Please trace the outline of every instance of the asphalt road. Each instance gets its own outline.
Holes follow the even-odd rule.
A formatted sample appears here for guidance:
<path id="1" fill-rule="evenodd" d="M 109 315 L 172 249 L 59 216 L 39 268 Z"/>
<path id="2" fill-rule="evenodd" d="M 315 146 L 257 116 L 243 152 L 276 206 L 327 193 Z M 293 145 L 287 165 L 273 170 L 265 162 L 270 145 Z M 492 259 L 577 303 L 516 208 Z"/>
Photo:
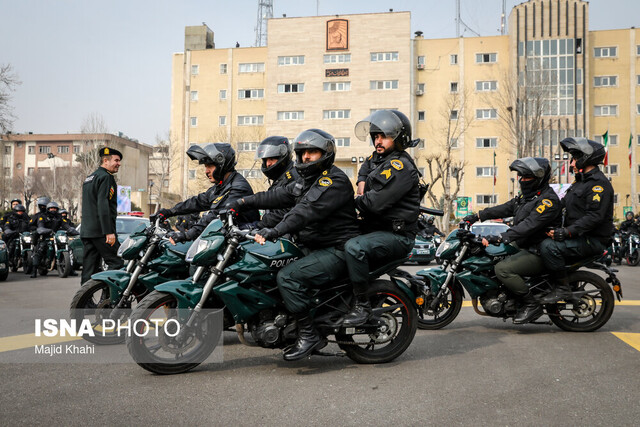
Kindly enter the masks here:
<path id="1" fill-rule="evenodd" d="M 619 273 L 627 305 L 617 305 L 610 321 L 597 332 L 580 334 L 563 332 L 555 326 L 539 325 L 518 326 L 498 319 L 479 317 L 467 306 L 452 324 L 439 331 L 419 331 L 409 349 L 394 362 L 383 365 L 358 365 L 346 358 L 317 356 L 293 363 L 283 362 L 280 351 L 243 346 L 232 332 L 224 333 L 223 362 L 204 365 L 190 373 L 177 376 L 159 376 L 148 373 L 133 363 L 2 363 L 2 356 L 33 352 L 33 348 L 0 353 L 0 424 L 129 425 L 133 424 L 296 425 L 543 425 L 637 425 L 640 418 L 640 350 L 620 339 L 614 333 L 640 334 L 640 267 L 621 266 Z M 20 273 L 11 273 L 7 282 L 0 283 L 0 306 L 2 310 L 52 308 L 66 309 L 79 284 L 79 278 L 58 278 L 56 274 L 32 280 Z M 10 336 L 14 326 L 4 320 L 0 329 L 0 337 Z M 113 346 L 113 351 L 125 351 L 119 346 Z"/>

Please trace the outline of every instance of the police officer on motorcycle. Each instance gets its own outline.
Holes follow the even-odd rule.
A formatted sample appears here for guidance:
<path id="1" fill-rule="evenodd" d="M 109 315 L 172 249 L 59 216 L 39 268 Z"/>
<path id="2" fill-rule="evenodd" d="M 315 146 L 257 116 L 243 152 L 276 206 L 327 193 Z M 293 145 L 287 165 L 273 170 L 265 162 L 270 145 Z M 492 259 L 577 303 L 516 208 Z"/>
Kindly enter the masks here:
<path id="1" fill-rule="evenodd" d="M 199 145 L 192 145 L 187 151 L 187 155 L 192 159 L 205 166 L 205 172 L 207 177 L 213 185 L 206 191 L 177 204 L 170 209 L 161 209 L 150 218 L 153 223 L 158 216 L 162 221 L 172 216 L 195 213 L 210 210 L 202 218 L 187 231 L 175 231 L 168 234 L 174 243 L 183 242 L 197 238 L 210 222 L 218 216 L 218 212 L 229 202 L 244 196 L 253 195 L 253 190 L 245 178 L 235 170 L 236 160 L 235 150 L 227 143 L 210 143 L 203 146 Z M 260 219 L 257 210 L 250 210 L 242 214 L 239 219 L 241 223 L 249 223 Z"/>
<path id="2" fill-rule="evenodd" d="M 418 220 L 418 224 L 419 234 L 426 238 L 431 238 L 435 233 L 444 238 L 445 234 L 439 230 L 435 224 L 435 216 L 430 216 L 425 220 L 424 216 L 421 215 Z"/>
<path id="3" fill-rule="evenodd" d="M 552 271 L 556 279 L 556 288 L 540 300 L 544 303 L 554 303 L 559 300 L 571 297 L 572 293 L 571 287 L 567 280 L 565 265 L 573 259 L 583 258 L 603 253 L 609 242 L 614 229 L 613 220 L 613 207 L 614 191 L 610 182 L 598 166 L 603 162 L 606 154 L 605 147 L 600 143 L 580 137 L 567 138 L 560 142 L 562 149 L 571 155 L 571 169 L 575 174 L 575 180 L 563 198 L 564 213 L 562 226 L 555 228 L 547 233 L 549 238 L 543 241 L 540 246 L 541 256 L 547 269 Z"/>
<path id="4" fill-rule="evenodd" d="M 41 213 L 36 216 L 37 226 L 36 233 L 41 237 L 34 251 L 33 258 L 33 270 L 30 278 L 37 278 L 38 268 L 41 261 L 46 260 L 46 253 L 48 246 L 48 239 L 57 231 L 61 229 L 66 231 L 70 235 L 79 235 L 79 232 L 69 225 L 67 221 L 59 213 L 59 205 L 55 202 L 49 202 L 46 207 L 46 213 Z"/>
<path id="5" fill-rule="evenodd" d="M 548 228 L 560 225 L 561 203 L 555 192 L 549 185 L 551 169 L 548 159 L 528 157 L 514 160 L 509 169 L 517 172 L 521 194 L 501 205 L 481 210 L 478 214 L 467 216 L 463 220 L 472 223 L 476 221 L 508 217 L 513 217 L 513 226 L 499 236 L 488 236 L 483 239 L 484 244 L 510 243 L 519 248 L 519 252 L 497 263 L 494 269 L 498 280 L 520 299 L 521 303 L 514 318 L 514 323 L 522 324 L 535 320 L 543 314 L 543 309 L 536 296 L 532 294 L 523 277 L 539 275 L 544 271 L 544 265 L 541 258 L 537 255 L 537 245 L 545 239 Z"/>
<path id="6" fill-rule="evenodd" d="M 345 246 L 346 261 L 350 279 L 354 289 L 355 304 L 349 313 L 343 319 L 343 326 L 359 326 L 367 321 L 373 311 L 366 293 L 369 283 L 368 277 L 370 265 L 376 262 L 387 262 L 407 256 L 413 246 L 418 227 L 419 208 L 420 204 L 419 177 L 416 165 L 405 149 L 416 144 L 411 139 L 411 126 L 407 117 L 401 112 L 394 110 L 381 110 L 375 112 L 356 124 L 355 133 L 359 139 L 365 141 L 370 137 L 376 149 L 377 165 L 369 173 L 366 179 L 363 195 L 356 198 L 355 203 L 362 219 L 360 224 L 363 235 L 350 239 Z"/>
<path id="7" fill-rule="evenodd" d="M 349 179 L 341 169 L 334 165 L 336 147 L 334 137 L 320 129 L 308 129 L 297 136 L 293 144 L 297 159 L 296 168 L 302 179 L 270 191 L 261 192 L 230 203 L 229 208 L 238 211 L 250 208 L 292 208 L 279 223 L 271 228 L 265 228 L 257 232 L 256 241 L 260 243 L 288 234 L 297 234 L 297 243 L 301 245 L 306 256 L 281 269 L 277 276 L 277 284 L 287 309 L 297 318 L 298 338 L 295 344 L 284 353 L 284 360 L 291 361 L 301 359 L 326 345 L 315 328 L 309 312 L 313 306 L 310 289 L 324 287 L 346 276 L 344 245 L 348 239 L 358 234 L 353 188 Z"/>
<path id="8" fill-rule="evenodd" d="M 4 226 L 5 222 L 9 219 L 9 216 L 13 215 L 15 212 L 15 206 L 20 205 L 22 205 L 22 201 L 19 199 L 12 199 L 10 203 L 11 209 L 11 211 L 1 218 L 0 219 L 0 228 L 1 230 Z"/>
<path id="9" fill-rule="evenodd" d="M 6 216 L 2 226 L 4 231 L 3 236 L 3 240 L 6 242 L 9 254 L 9 261 L 13 263 L 14 258 L 14 254 L 21 233 L 29 230 L 29 224 L 30 218 L 26 213 L 26 209 L 21 203 L 13 206 L 13 212 Z"/>
<path id="10" fill-rule="evenodd" d="M 59 212 L 62 218 L 66 220 L 71 227 L 75 228 L 76 226 L 76 224 L 71 221 L 68 216 L 68 211 L 65 209 L 61 209 Z"/>
<path id="11" fill-rule="evenodd" d="M 628 211 L 625 216 L 626 220 L 621 223 L 620 227 L 620 231 L 627 233 L 635 234 L 639 234 L 640 225 L 635 217 L 633 212 Z"/>

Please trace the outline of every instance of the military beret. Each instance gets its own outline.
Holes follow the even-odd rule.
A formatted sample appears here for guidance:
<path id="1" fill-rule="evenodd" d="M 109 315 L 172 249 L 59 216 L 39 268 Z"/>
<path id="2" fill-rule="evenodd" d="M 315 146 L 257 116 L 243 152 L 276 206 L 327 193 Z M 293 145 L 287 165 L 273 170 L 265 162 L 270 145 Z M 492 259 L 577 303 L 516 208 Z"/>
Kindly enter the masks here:
<path id="1" fill-rule="evenodd" d="M 122 161 L 123 157 L 123 156 L 121 152 L 115 149 L 107 147 L 104 147 L 99 150 L 99 156 L 101 157 L 113 155 L 118 155 Z"/>

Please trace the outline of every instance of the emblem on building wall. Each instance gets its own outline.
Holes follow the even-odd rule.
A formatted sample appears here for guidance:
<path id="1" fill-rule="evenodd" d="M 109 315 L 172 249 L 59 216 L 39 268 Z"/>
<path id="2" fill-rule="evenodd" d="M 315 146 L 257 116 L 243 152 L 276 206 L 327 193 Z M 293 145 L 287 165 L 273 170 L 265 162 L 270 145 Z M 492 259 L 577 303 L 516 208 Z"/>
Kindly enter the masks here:
<path id="1" fill-rule="evenodd" d="M 326 48 L 328 51 L 337 50 L 348 50 L 348 20 L 344 19 L 336 19 L 327 21 L 326 44 Z"/>

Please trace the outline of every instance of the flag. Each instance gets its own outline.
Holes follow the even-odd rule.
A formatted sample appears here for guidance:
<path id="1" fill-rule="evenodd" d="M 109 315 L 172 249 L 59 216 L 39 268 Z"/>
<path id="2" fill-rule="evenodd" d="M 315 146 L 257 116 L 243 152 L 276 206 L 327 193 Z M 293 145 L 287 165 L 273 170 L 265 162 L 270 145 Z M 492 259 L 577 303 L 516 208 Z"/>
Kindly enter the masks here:
<path id="1" fill-rule="evenodd" d="M 630 136 L 628 146 L 629 165 L 630 169 L 632 166 L 632 146 L 633 136 L 630 132 Z"/>
<path id="2" fill-rule="evenodd" d="M 496 175 L 496 153 L 494 149 L 493 156 L 493 184 L 495 185 L 497 180 Z"/>
<path id="3" fill-rule="evenodd" d="M 566 162 L 564 161 L 562 162 L 561 171 L 561 175 L 565 175 L 565 168 Z"/>
<path id="4" fill-rule="evenodd" d="M 603 144 L 605 149 L 604 166 L 608 166 L 608 129 L 602 136 L 603 140 Z"/>

